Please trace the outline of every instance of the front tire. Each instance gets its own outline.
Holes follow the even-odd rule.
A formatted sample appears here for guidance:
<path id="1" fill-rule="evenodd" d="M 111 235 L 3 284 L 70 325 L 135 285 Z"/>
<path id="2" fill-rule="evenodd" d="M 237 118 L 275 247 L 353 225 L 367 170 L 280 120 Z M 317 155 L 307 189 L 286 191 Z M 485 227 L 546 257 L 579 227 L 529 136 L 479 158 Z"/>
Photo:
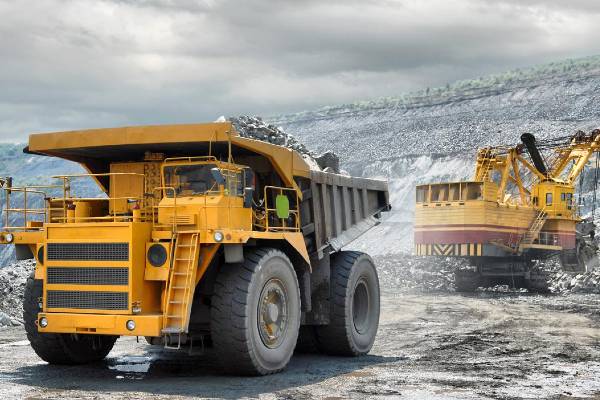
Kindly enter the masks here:
<path id="1" fill-rule="evenodd" d="M 380 311 L 380 291 L 377 273 L 372 258 L 365 253 L 350 251 L 342 251 L 333 255 L 331 261 L 331 305 L 330 324 L 323 326 L 315 326 L 317 344 L 321 352 L 332 355 L 351 356 L 357 356 L 367 354 L 371 349 L 377 334 Z"/>
<path id="2" fill-rule="evenodd" d="M 102 360 L 109 354 L 118 336 L 88 334 L 73 334 L 39 333 L 37 323 L 38 314 L 41 310 L 39 302 L 43 294 L 43 281 L 35 280 L 33 274 L 27 279 L 23 307 L 23 317 L 28 340 L 36 354 L 43 360 L 51 364 L 73 365 L 90 363 Z"/>
<path id="3" fill-rule="evenodd" d="M 244 262 L 240 264 L 222 266 L 215 282 L 215 290 L 211 302 L 211 335 L 214 346 L 223 367 L 229 373 L 240 375 L 265 375 L 281 371 L 288 363 L 293 353 L 297 340 L 300 323 L 300 293 L 296 274 L 288 257 L 279 250 L 271 248 L 258 248 L 246 252 Z"/>

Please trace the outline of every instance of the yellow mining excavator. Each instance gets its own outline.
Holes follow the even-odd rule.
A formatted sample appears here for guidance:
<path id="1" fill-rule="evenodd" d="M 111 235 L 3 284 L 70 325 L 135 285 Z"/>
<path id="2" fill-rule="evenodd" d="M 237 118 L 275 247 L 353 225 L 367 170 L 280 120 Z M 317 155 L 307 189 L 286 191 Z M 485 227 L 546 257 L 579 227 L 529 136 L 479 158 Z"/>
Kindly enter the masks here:
<path id="1" fill-rule="evenodd" d="M 0 233 L 0 244 L 15 245 L 18 259 L 36 258 L 35 270 L 27 283 L 24 302 L 24 320 L 28 338 L 37 355 L 51 364 L 80 364 L 104 359 L 119 336 L 143 336 L 152 344 L 195 352 L 212 347 L 226 372 L 258 376 L 279 371 L 287 365 L 296 345 L 309 343 L 324 353 L 350 356 L 368 353 L 376 336 L 379 316 L 379 283 L 372 259 L 365 253 L 342 251 L 343 247 L 378 223 L 382 211 L 389 210 L 387 182 L 328 173 L 308 164 L 297 151 L 242 136 L 230 122 L 219 123 L 115 128 L 30 135 L 27 153 L 60 158 L 80 163 L 88 174 L 55 176 L 40 186 L 16 186 L 11 178 L 4 179 L 5 221 Z M 80 195 L 85 180 L 96 184 L 102 196 Z"/>
<path id="2" fill-rule="evenodd" d="M 534 266 L 539 261 L 555 256 L 566 270 L 580 272 L 597 264 L 596 247 L 594 240 L 595 226 L 593 220 L 581 218 L 581 193 L 577 197 L 575 188 L 593 154 L 600 150 L 600 130 L 596 129 L 589 134 L 579 131 L 575 135 L 536 142 L 532 134 L 526 133 L 521 136 L 521 143 L 515 146 L 489 147 L 478 149 L 474 179 L 470 181 L 417 185 L 414 237 L 416 255 L 458 257 L 467 259 L 472 267 L 456 270 L 455 283 L 458 291 L 472 291 L 482 285 L 504 283 L 528 288 L 533 291 L 545 291 L 547 287 L 544 273 Z M 594 195 L 598 179 L 598 162 L 596 157 Z"/>

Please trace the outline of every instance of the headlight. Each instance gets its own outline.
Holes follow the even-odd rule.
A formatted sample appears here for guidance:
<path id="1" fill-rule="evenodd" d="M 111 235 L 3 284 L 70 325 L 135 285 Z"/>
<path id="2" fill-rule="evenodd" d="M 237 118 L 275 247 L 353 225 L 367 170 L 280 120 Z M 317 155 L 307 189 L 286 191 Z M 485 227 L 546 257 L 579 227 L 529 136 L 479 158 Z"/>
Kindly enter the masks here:
<path id="1" fill-rule="evenodd" d="M 129 331 L 133 331 L 135 329 L 136 325 L 134 321 L 132 320 L 128 320 L 126 323 L 126 327 Z"/>
<path id="2" fill-rule="evenodd" d="M 224 237 L 222 232 L 217 231 L 217 232 L 214 233 L 214 239 L 216 242 L 220 242 L 223 241 Z"/>
<path id="3" fill-rule="evenodd" d="M 5 239 L 7 243 L 13 243 L 11 242 L 15 239 L 14 238 L 13 234 L 9 233 L 8 232 L 5 236 Z"/>
<path id="4" fill-rule="evenodd" d="M 167 259 L 167 252 L 164 246 L 158 244 L 154 244 L 149 247 L 147 254 L 147 258 L 150 264 L 155 267 L 160 267 L 166 263 Z"/>
<path id="5" fill-rule="evenodd" d="M 46 328 L 48 325 L 48 321 L 46 317 L 41 317 L 39 321 L 39 326 L 43 328 Z"/>

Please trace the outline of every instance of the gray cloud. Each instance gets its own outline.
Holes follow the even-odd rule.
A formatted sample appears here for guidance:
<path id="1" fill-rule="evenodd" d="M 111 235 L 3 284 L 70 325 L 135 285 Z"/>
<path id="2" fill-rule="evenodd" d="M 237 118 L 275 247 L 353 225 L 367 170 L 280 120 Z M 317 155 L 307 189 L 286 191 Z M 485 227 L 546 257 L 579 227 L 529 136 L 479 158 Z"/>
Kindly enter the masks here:
<path id="1" fill-rule="evenodd" d="M 296 1 L 170 0 L 39 0 L 25 5 L 21 1 L 0 0 L 0 140 L 24 139 L 29 132 L 131 124 L 168 123 L 214 120 L 220 115 L 244 113 L 275 114 L 374 97 L 396 95 L 409 90 L 553 60 L 600 53 L 600 32 L 595 25 L 600 9 L 598 1 L 518 0 L 487 1 L 483 0 L 374 0 Z"/>

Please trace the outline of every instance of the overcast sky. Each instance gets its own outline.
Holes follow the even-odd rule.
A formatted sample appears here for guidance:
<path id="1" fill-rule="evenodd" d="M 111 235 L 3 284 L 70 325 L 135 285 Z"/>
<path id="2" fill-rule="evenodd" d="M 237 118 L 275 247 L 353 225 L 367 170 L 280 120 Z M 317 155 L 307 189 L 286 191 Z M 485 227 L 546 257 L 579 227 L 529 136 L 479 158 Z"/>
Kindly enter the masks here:
<path id="1" fill-rule="evenodd" d="M 178 0 L 72 0 L 0 0 L 0 140 L 24 140 L 30 132 L 141 124 L 212 121 L 221 115 L 256 114 L 265 116 L 372 98 L 397 95 L 412 90 L 545 62 L 600 53 L 599 0 L 261 0 Z"/>

